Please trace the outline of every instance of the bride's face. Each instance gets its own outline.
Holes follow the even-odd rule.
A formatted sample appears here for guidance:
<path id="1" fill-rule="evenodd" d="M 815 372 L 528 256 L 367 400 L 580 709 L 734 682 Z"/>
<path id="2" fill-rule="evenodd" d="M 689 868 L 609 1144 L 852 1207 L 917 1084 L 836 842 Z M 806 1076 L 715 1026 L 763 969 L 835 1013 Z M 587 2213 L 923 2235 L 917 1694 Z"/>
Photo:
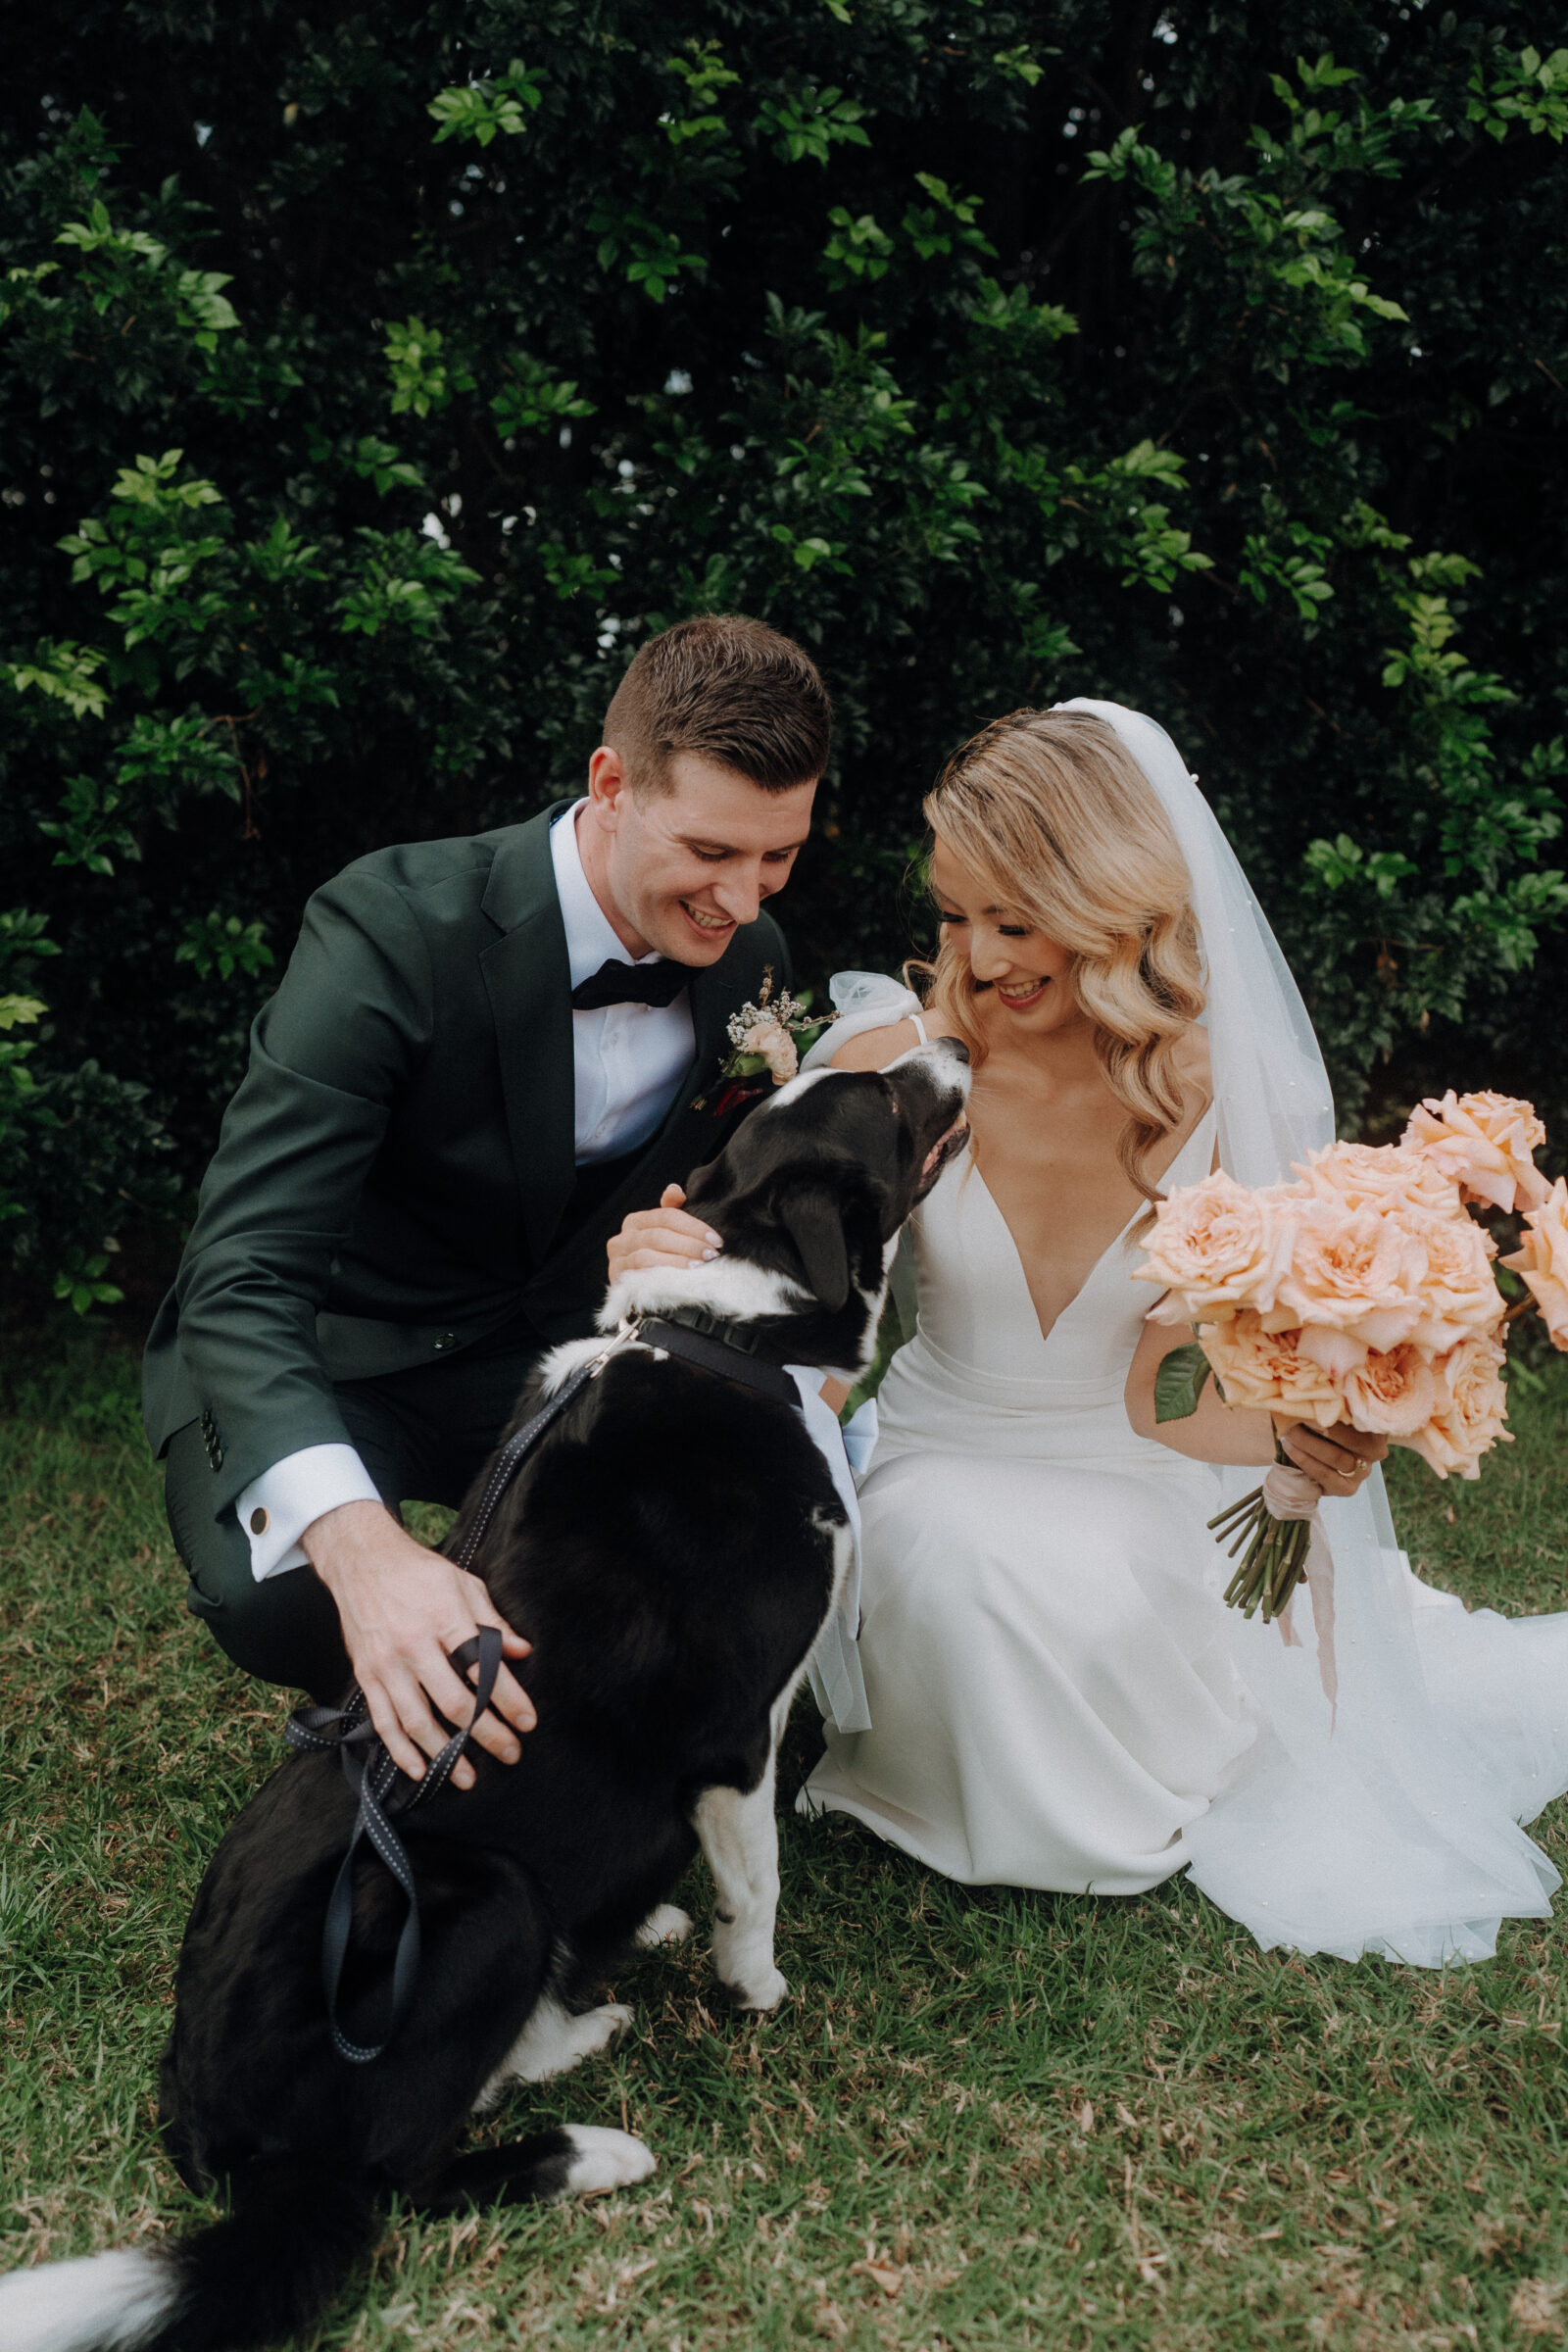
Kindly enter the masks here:
<path id="1" fill-rule="evenodd" d="M 1071 953 L 1034 928 L 1020 910 L 996 904 L 992 889 L 967 871 L 939 834 L 935 839 L 930 870 L 932 891 L 947 939 L 968 956 L 971 973 L 984 990 L 979 1009 L 995 1005 L 997 1019 L 1024 1036 L 1058 1030 L 1083 1018 L 1068 980 Z"/>

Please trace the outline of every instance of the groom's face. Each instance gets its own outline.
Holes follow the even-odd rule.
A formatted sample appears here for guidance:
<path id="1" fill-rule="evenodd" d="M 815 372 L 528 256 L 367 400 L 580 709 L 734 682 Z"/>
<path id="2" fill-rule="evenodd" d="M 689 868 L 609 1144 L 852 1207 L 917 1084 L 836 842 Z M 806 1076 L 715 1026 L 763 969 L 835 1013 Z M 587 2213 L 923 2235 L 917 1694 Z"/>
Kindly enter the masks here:
<path id="1" fill-rule="evenodd" d="M 590 763 L 590 803 L 579 816 L 579 840 L 588 876 L 623 943 L 634 956 L 654 951 L 689 966 L 709 966 L 721 956 L 739 926 L 755 921 L 761 903 L 785 884 L 808 833 L 815 783 L 768 792 L 729 769 L 685 753 L 670 759 L 665 791 L 637 791 L 628 783 L 617 753 L 601 749 Z"/>

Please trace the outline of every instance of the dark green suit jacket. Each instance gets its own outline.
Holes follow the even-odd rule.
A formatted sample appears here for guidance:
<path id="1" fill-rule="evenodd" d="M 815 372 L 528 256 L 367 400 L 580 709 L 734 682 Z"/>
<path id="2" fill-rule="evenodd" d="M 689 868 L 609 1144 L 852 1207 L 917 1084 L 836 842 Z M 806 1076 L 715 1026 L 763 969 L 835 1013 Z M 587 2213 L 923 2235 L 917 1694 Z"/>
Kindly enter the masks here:
<path id="1" fill-rule="evenodd" d="M 144 1362 L 144 1418 L 154 1449 L 199 1416 L 212 1464 L 215 1516 L 270 1464 L 307 1446 L 348 1442 L 331 1384 L 425 1363 L 522 1314 L 548 1345 L 588 1333 L 605 1291 L 605 1241 L 627 1213 L 714 1154 L 761 1090 L 722 1083 L 729 1015 L 757 995 L 766 966 L 789 977 L 784 939 L 766 913 L 737 933 L 721 960 L 691 978 L 696 1057 L 661 1129 L 595 1213 L 558 1233 L 575 1187 L 570 973 L 548 839 L 553 811 L 482 836 L 388 848 L 359 860 L 312 898 L 285 978 L 253 1026 L 250 1067 L 226 1113 L 174 1287 L 158 1313 Z"/>

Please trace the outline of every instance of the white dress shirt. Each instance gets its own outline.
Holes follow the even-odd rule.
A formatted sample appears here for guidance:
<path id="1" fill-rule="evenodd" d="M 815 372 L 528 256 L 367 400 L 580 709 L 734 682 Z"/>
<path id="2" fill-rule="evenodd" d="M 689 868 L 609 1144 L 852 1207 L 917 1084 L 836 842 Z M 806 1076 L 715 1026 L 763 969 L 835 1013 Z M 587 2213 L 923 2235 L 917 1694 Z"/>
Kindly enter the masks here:
<path id="1" fill-rule="evenodd" d="M 683 990 L 666 1008 L 627 1003 L 573 1014 L 574 1152 L 577 1164 L 585 1165 L 633 1151 L 651 1139 L 662 1122 L 696 1049 L 688 990 Z M 633 962 L 595 897 L 582 865 L 575 822 L 586 802 L 580 802 L 551 829 L 551 853 L 566 940 L 571 989 L 594 975 L 607 959 Z M 650 965 L 662 959 L 652 954 L 637 960 Z"/>
<path id="2" fill-rule="evenodd" d="M 686 989 L 666 1007 L 630 1004 L 573 1012 L 574 1157 L 580 1166 L 630 1152 L 651 1139 L 662 1121 L 695 1054 L 695 1032 Z M 318 1517 L 347 1501 L 379 1499 L 376 1488 L 352 1445 L 332 1443 L 300 1449 L 268 1469 L 237 1496 L 236 1510 L 250 1546 L 252 1570 L 257 1581 L 309 1564 L 299 1538 Z M 550 847 L 573 990 L 609 959 L 633 962 L 596 899 L 582 864 L 575 824 L 586 801 L 580 801 L 552 826 Z"/>

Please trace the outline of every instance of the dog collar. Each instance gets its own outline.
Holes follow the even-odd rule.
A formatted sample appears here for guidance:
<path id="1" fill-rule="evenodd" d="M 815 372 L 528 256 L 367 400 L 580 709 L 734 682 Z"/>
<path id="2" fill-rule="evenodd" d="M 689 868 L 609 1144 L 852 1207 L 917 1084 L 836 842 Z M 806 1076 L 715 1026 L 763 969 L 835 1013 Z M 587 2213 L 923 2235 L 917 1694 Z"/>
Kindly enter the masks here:
<path id="1" fill-rule="evenodd" d="M 698 1305 L 638 1317 L 628 1334 L 637 1341 L 709 1371 L 735 1380 L 775 1400 L 794 1406 L 799 1405 L 799 1393 L 793 1380 L 776 1364 L 765 1361 L 757 1353 L 760 1336 L 756 1326 L 728 1321 Z"/>

